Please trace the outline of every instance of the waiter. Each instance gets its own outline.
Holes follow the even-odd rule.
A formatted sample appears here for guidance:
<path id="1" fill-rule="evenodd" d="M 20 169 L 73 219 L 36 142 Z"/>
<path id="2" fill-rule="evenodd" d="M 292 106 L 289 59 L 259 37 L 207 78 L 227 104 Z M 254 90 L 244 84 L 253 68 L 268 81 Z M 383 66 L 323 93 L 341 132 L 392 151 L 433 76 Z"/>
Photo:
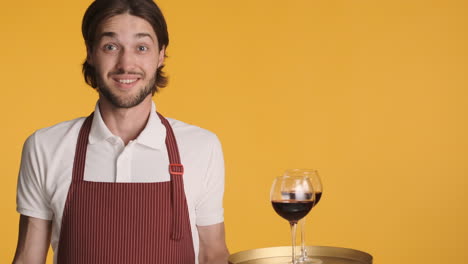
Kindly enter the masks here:
<path id="1" fill-rule="evenodd" d="M 152 0 L 96 0 L 88 8 L 83 18 L 82 31 L 87 50 L 87 57 L 83 65 L 84 78 L 88 84 L 97 90 L 99 98 L 94 111 L 90 116 L 60 123 L 37 131 L 26 140 L 23 150 L 17 190 L 17 211 L 21 214 L 18 245 L 13 263 L 45 263 L 48 248 L 50 243 L 54 251 L 54 263 L 114 263 L 159 263 L 164 264 L 227 263 L 228 252 L 225 242 L 222 201 L 224 189 L 224 166 L 221 146 L 216 136 L 207 130 L 172 119 L 166 118 L 157 112 L 151 96 L 168 82 L 163 72 L 165 53 L 169 41 L 166 22 L 158 6 Z"/>

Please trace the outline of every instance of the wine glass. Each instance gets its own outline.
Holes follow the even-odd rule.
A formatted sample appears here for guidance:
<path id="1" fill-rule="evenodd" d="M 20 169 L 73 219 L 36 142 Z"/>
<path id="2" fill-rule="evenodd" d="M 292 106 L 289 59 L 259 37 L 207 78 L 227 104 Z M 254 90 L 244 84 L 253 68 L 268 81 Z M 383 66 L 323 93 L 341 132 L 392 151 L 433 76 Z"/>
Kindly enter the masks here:
<path id="1" fill-rule="evenodd" d="M 292 264 L 296 264 L 295 245 L 295 237 L 297 222 L 308 214 L 313 207 L 315 196 L 310 178 L 302 176 L 280 176 L 275 179 L 271 187 L 270 198 L 273 208 L 280 216 L 289 221 L 291 230 L 292 246 Z"/>
<path id="2" fill-rule="evenodd" d="M 315 198 L 314 203 L 312 207 L 316 206 L 320 200 L 322 195 L 323 189 L 320 177 L 317 170 L 311 169 L 287 169 L 284 174 L 285 176 L 300 177 L 307 177 L 310 181 L 315 192 Z M 300 221 L 301 229 L 301 254 L 298 258 L 298 263 L 303 264 L 319 264 L 323 263 L 322 260 L 308 257 L 306 248 L 305 243 L 305 224 L 306 220 L 305 217 Z"/>

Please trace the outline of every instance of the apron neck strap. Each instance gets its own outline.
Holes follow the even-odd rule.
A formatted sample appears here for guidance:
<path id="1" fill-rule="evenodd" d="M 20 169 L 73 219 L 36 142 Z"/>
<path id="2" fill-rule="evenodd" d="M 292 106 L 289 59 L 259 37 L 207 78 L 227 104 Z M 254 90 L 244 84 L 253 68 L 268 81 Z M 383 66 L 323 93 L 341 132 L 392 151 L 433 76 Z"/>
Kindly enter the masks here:
<path id="1" fill-rule="evenodd" d="M 91 115 L 86 118 L 80 130 L 75 151 L 74 162 L 72 176 L 72 181 L 75 182 L 83 181 L 84 177 L 84 172 L 86 156 L 88 142 L 89 140 L 89 135 L 94 114 L 94 111 Z"/>
<path id="2" fill-rule="evenodd" d="M 186 207 L 185 194 L 183 181 L 183 177 L 184 170 L 183 166 L 180 161 L 180 157 L 178 148 L 177 144 L 172 128 L 169 123 L 167 119 L 163 117 L 160 113 L 157 113 L 162 123 L 166 128 L 166 139 L 165 141 L 169 158 L 169 171 L 171 178 L 171 189 L 173 213 L 173 223 L 171 237 L 174 240 L 180 240 L 183 236 L 183 229 L 184 213 L 187 209 Z"/>

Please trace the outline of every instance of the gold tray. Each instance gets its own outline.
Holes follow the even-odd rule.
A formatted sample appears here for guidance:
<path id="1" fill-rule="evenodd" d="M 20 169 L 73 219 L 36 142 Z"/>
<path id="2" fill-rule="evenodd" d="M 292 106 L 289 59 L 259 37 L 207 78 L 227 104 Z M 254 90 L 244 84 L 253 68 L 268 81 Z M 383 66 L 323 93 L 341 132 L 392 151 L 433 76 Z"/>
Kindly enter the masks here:
<path id="1" fill-rule="evenodd" d="M 360 251 L 352 249 L 334 247 L 318 246 L 306 246 L 308 255 L 314 258 L 318 258 L 322 260 L 324 264 L 372 264 L 372 257 L 370 254 Z M 263 248 L 243 251 L 232 254 L 229 258 L 229 264 L 283 264 L 291 262 L 291 247 L 284 246 L 282 247 L 277 247 Z M 300 252 L 300 247 L 296 247 L 296 252 Z"/>

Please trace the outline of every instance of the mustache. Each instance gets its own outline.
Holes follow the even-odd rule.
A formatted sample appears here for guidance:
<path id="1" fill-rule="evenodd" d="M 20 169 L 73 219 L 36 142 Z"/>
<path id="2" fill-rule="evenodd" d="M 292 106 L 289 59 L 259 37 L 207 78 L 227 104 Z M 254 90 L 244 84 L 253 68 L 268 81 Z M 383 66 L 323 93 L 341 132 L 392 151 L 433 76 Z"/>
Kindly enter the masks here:
<path id="1" fill-rule="evenodd" d="M 119 70 L 115 70 L 117 71 L 109 72 L 109 75 L 122 75 L 126 74 L 131 75 L 139 75 L 143 77 L 145 76 L 144 73 L 131 71 Z"/>

